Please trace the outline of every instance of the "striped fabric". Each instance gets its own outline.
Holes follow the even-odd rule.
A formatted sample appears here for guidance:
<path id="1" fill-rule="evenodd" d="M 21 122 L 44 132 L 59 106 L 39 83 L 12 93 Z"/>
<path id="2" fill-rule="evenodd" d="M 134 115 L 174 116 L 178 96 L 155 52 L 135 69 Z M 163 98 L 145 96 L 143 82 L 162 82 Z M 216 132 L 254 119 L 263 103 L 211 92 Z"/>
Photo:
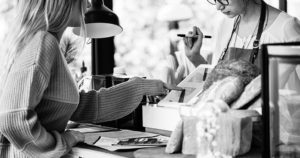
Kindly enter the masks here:
<path id="1" fill-rule="evenodd" d="M 35 35 L 17 58 L 9 73 L 2 92 L 0 95 L 0 158 L 12 157 L 19 158 L 36 157 L 55 158 L 63 156 L 70 150 L 75 139 L 71 132 L 65 131 L 68 120 L 83 122 L 91 122 L 95 123 L 109 121 L 123 117 L 132 112 L 139 104 L 142 99 L 142 96 L 147 94 L 151 95 L 163 93 L 161 83 L 154 80 L 147 80 L 139 78 L 134 78 L 126 82 L 110 88 L 87 92 L 78 92 L 77 86 L 71 75 L 64 57 L 59 48 L 59 44 L 56 38 L 49 33 L 40 31 Z"/>

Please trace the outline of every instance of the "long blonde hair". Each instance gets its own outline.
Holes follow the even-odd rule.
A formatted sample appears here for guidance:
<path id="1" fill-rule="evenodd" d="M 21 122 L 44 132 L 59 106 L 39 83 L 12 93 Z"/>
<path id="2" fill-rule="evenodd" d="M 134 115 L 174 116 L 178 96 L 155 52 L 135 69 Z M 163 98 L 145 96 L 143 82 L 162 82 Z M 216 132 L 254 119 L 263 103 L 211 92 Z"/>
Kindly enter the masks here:
<path id="1" fill-rule="evenodd" d="M 0 81 L 6 78 L 5 74 L 8 74 L 13 63 L 15 59 L 19 54 L 26 44 L 38 31 L 47 31 L 55 35 L 60 32 L 64 30 L 68 25 L 72 10 L 76 6 L 76 2 L 79 1 L 81 8 L 81 32 L 85 32 L 84 17 L 85 6 L 83 5 L 84 1 L 82 0 L 19 0 L 16 9 L 16 15 L 14 27 L 9 35 L 9 37 L 6 51 L 0 53 L 5 53 L 2 64 L 4 64 L 2 67 L 3 70 L 0 71 Z"/>

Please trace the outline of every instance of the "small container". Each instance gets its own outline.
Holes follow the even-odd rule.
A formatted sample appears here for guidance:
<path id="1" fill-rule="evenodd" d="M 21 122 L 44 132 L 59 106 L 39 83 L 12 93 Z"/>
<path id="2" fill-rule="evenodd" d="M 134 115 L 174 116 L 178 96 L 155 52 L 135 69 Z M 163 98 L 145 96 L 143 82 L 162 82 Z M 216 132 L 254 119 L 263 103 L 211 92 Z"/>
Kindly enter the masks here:
<path id="1" fill-rule="evenodd" d="M 126 76 L 127 76 L 126 72 L 125 67 L 114 67 L 113 72 L 113 76 L 121 77 Z"/>

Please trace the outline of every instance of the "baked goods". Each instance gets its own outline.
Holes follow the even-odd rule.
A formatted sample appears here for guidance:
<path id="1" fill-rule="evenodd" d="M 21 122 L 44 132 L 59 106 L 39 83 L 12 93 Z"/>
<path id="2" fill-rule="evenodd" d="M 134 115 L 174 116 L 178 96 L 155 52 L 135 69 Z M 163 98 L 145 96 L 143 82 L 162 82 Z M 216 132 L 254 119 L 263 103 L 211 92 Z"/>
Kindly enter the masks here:
<path id="1" fill-rule="evenodd" d="M 227 104 L 227 106 L 234 102 L 234 108 L 238 108 L 242 107 L 254 97 L 260 93 L 260 89 L 255 89 L 261 85 L 259 85 L 260 77 L 256 76 L 260 75 L 259 69 L 254 65 L 246 61 L 238 60 L 221 61 L 210 73 L 204 84 L 203 91 L 194 99 L 192 104 L 193 108 L 198 108 L 212 105 L 207 103 L 217 100 L 221 100 Z M 243 110 L 229 110 L 229 112 L 220 114 L 217 118 L 220 127 L 217 133 L 216 141 L 218 146 L 217 150 L 224 154 L 234 156 L 243 154 L 249 151 L 250 149 L 252 137 L 252 122 L 253 116 L 257 117 L 259 115 L 254 111 L 249 113 Z M 183 123 L 179 124 L 173 132 L 166 149 L 166 153 L 171 153 L 178 152 L 178 150 L 182 150 L 181 152 L 185 154 L 196 154 L 197 150 L 197 139 L 196 125 L 198 121 L 196 116 L 182 116 Z M 246 91 L 251 91 L 249 92 L 243 92 L 246 85 L 256 77 L 258 77 L 247 87 Z M 246 96 L 250 93 L 252 96 Z M 244 96 L 241 96 L 242 92 Z"/>
<path id="2" fill-rule="evenodd" d="M 253 64 L 247 61 L 234 59 L 232 60 L 225 60 L 218 63 L 208 76 L 203 87 L 204 90 L 208 89 L 213 83 L 217 81 L 225 78 L 229 76 L 233 76 L 240 77 L 245 87 L 251 80 L 260 74 L 260 70 Z"/>
<path id="3" fill-rule="evenodd" d="M 244 84 L 241 78 L 236 76 L 229 76 L 227 77 L 222 79 L 215 82 L 207 89 L 202 92 L 199 97 L 199 102 L 204 102 L 209 100 L 220 99 L 227 103 L 228 105 L 238 98 L 243 91 L 244 89 Z"/>
<path id="4" fill-rule="evenodd" d="M 174 153 L 181 152 L 183 140 L 183 123 L 181 119 L 177 124 L 171 135 L 171 136 L 168 142 L 167 146 L 165 150 L 166 153 Z"/>
<path id="5" fill-rule="evenodd" d="M 251 107 L 249 106 L 253 106 L 253 103 L 258 99 L 259 99 L 261 92 L 261 75 L 259 75 L 248 84 L 245 88 L 245 89 L 238 99 L 233 102 L 230 106 L 233 109 L 247 109 Z"/>

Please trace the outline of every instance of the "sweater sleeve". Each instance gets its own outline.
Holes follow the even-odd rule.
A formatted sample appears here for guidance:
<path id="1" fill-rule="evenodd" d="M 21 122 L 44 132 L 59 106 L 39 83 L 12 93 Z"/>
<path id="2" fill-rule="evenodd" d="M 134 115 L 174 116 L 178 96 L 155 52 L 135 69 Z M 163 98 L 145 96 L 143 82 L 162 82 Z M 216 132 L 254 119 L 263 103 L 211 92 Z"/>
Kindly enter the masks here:
<path id="1" fill-rule="evenodd" d="M 140 103 L 144 95 L 156 95 L 163 94 L 164 92 L 163 86 L 161 81 L 155 80 L 150 80 L 139 78 L 134 78 L 128 81 L 117 85 L 110 88 L 102 88 L 98 91 L 80 92 L 80 102 L 77 109 L 73 115 L 71 120 L 79 122 L 91 122 L 96 123 L 110 121 L 118 119 L 123 117 L 129 114 L 135 110 Z"/>
<path id="2" fill-rule="evenodd" d="M 0 133 L 3 134 L 16 149 L 29 157 L 46 157 L 44 158 L 60 157 L 66 153 L 71 149 L 71 145 L 76 141 L 71 132 L 60 133 L 57 131 L 47 131 L 40 122 L 37 114 L 35 110 L 36 106 L 39 105 L 45 90 L 48 86 L 50 78 L 50 74 L 45 72 L 51 72 L 51 64 L 54 60 L 53 53 L 59 47 L 53 43 L 41 43 L 47 45 L 45 49 L 39 51 L 49 55 L 52 53 L 52 57 L 43 56 L 41 59 L 44 64 L 42 68 L 38 63 L 40 62 L 30 62 L 35 61 L 38 56 L 34 56 L 34 53 L 23 56 L 22 61 L 18 61 L 18 65 L 13 68 L 9 74 L 5 85 L 4 86 L 4 91 L 0 97 Z M 50 67 L 45 67 L 46 64 Z M 32 50 L 36 49 L 35 46 Z M 54 39 L 49 39 L 53 41 Z M 22 63 L 27 63 L 22 65 Z"/>

